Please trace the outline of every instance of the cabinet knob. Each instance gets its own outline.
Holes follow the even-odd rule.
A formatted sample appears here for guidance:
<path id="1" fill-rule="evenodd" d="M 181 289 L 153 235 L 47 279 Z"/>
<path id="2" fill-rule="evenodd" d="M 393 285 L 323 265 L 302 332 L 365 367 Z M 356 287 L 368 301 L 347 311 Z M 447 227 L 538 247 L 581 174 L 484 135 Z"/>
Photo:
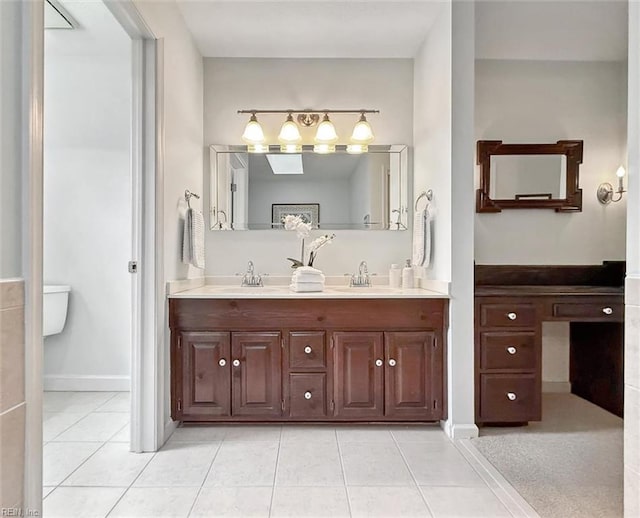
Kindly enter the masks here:
<path id="1" fill-rule="evenodd" d="M 304 394 L 304 398 L 307 400 L 311 399 L 312 397 L 312 393 L 310 391 L 306 391 Z"/>
<path id="2" fill-rule="evenodd" d="M 240 360 L 236 359 L 235 361 L 234 359 L 232 363 L 234 367 L 236 367 L 240 366 Z"/>
<path id="3" fill-rule="evenodd" d="M 510 347 L 507 347 L 507 352 L 512 355 L 516 354 L 517 350 L 516 347 L 512 346 L 508 346 Z"/>
<path id="4" fill-rule="evenodd" d="M 307 346 L 304 348 L 304 352 L 307 354 L 311 354 L 312 350 L 313 349 L 309 346 Z"/>
<path id="5" fill-rule="evenodd" d="M 382 361 L 384 360 L 378 359 L 375 361 L 375 365 L 378 367 L 382 366 L 384 362 Z"/>
<path id="6" fill-rule="evenodd" d="M 392 365 L 392 367 L 396 365 L 396 360 L 394 359 L 389 359 L 389 362 L 388 362 L 391 367 Z"/>
<path id="7" fill-rule="evenodd" d="M 607 315 L 611 315 L 613 312 L 612 308 L 610 307 L 604 307 L 602 310 L 603 313 Z"/>
<path id="8" fill-rule="evenodd" d="M 507 314 L 507 317 L 508 319 L 513 321 L 517 319 L 517 314 L 515 312 L 511 312 Z"/>
<path id="9" fill-rule="evenodd" d="M 220 359 L 219 362 L 218 362 L 221 367 L 224 367 L 226 364 L 227 363 L 225 359 L 223 358 L 224 359 Z"/>
<path id="10" fill-rule="evenodd" d="M 516 394 L 512 392 L 508 392 L 507 394 L 507 398 L 511 401 L 515 401 L 517 399 L 517 395 Z"/>

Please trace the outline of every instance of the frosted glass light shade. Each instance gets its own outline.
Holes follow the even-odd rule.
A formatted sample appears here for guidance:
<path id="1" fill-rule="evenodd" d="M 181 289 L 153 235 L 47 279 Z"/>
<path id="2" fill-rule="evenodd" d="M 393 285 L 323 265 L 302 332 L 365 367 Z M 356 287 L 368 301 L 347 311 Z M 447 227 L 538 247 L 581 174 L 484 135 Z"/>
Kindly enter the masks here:
<path id="1" fill-rule="evenodd" d="M 617 169 L 616 174 L 616 175 L 618 178 L 622 178 L 624 177 L 626 173 L 624 168 L 625 167 L 621 166 Z"/>
<path id="2" fill-rule="evenodd" d="M 331 144 L 315 144 L 313 150 L 316 153 L 321 154 L 325 154 L 334 153 L 336 149 L 335 145 Z"/>
<path id="3" fill-rule="evenodd" d="M 366 118 L 364 114 L 362 114 L 359 120 L 356 124 L 353 130 L 351 138 L 351 142 L 357 143 L 366 144 L 374 140 L 374 135 L 371 127 Z"/>
<path id="4" fill-rule="evenodd" d="M 292 114 L 289 114 L 286 120 L 282 126 L 278 138 L 279 142 L 283 144 L 293 144 L 297 143 L 301 141 L 301 137 L 298 126 L 293 120 Z"/>
<path id="5" fill-rule="evenodd" d="M 263 130 L 257 119 L 255 115 L 252 115 L 250 119 L 245 128 L 244 132 L 242 136 L 242 140 L 248 144 L 260 144 L 264 142 L 265 138 Z"/>
<path id="6" fill-rule="evenodd" d="M 325 114 L 323 120 L 319 125 L 316 133 L 314 141 L 318 144 L 330 144 L 334 143 L 338 140 L 338 136 L 336 132 L 335 128 L 333 124 L 330 120 L 328 114 Z"/>
<path id="7" fill-rule="evenodd" d="M 368 152 L 368 145 L 366 144 L 349 144 L 346 149 L 348 154 L 360 154 Z"/>

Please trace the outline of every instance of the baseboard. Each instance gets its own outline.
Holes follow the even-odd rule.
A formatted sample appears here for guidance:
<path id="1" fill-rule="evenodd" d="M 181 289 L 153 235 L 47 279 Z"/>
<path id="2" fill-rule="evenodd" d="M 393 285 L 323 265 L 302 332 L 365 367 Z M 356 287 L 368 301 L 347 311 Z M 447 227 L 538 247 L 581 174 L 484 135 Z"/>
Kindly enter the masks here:
<path id="1" fill-rule="evenodd" d="M 445 432 L 449 438 L 453 440 L 466 439 L 470 439 L 475 438 L 479 436 L 479 431 L 478 427 L 474 424 L 454 424 L 449 421 L 440 421 L 441 427 Z"/>
<path id="2" fill-rule="evenodd" d="M 44 391 L 130 391 L 130 376 L 92 376 L 72 375 L 68 376 L 44 375 Z"/>
<path id="3" fill-rule="evenodd" d="M 542 381 L 542 393 L 571 393 L 571 383 L 567 381 L 565 382 L 560 382 Z"/>

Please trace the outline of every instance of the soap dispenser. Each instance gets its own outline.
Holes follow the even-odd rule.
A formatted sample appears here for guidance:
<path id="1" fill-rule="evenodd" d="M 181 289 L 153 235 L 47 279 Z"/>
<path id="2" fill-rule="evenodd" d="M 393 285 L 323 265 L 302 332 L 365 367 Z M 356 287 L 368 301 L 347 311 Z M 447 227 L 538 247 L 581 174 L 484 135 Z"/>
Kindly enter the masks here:
<path id="1" fill-rule="evenodd" d="M 414 273 L 409 259 L 407 259 L 405 266 L 402 270 L 402 288 L 405 289 L 414 288 Z"/>

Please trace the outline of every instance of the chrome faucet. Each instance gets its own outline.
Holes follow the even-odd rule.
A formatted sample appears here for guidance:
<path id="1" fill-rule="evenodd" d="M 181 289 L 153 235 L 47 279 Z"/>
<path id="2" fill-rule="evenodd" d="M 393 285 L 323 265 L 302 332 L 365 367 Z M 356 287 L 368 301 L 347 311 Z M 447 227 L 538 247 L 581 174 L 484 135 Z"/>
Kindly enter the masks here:
<path id="1" fill-rule="evenodd" d="M 352 274 L 350 280 L 350 287 L 371 287 L 371 281 L 366 261 L 362 261 L 359 265 L 358 271 L 358 275 Z"/>
<path id="2" fill-rule="evenodd" d="M 243 276 L 241 286 L 244 287 L 262 287 L 263 283 L 262 276 L 258 274 L 255 274 L 253 261 L 248 261 L 247 270 Z"/>

